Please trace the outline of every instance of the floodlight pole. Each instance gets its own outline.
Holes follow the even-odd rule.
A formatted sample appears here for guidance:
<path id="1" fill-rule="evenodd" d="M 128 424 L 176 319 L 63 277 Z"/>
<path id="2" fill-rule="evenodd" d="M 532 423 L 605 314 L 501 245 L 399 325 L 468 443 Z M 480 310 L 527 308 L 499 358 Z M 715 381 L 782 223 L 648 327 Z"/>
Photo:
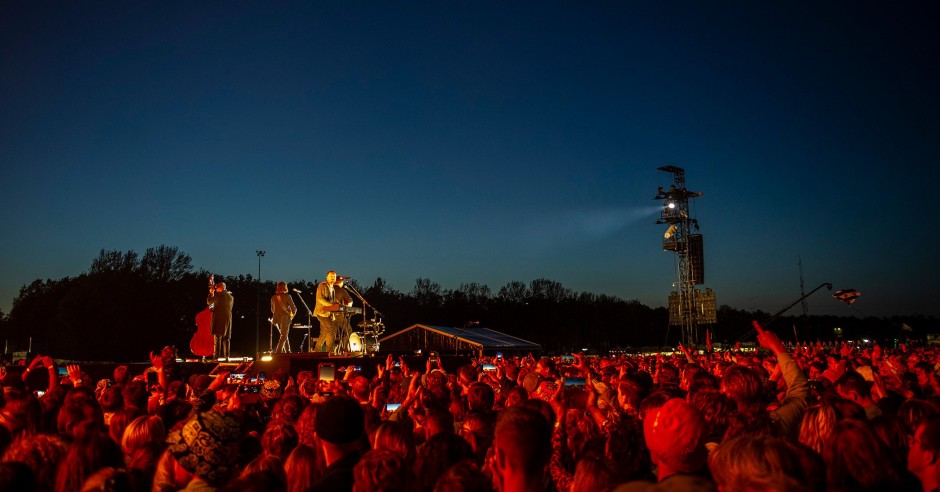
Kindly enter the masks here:
<path id="1" fill-rule="evenodd" d="M 261 288 L 261 258 L 267 253 L 262 250 L 256 250 L 256 254 L 258 257 L 258 275 L 256 315 L 256 345 L 255 358 L 257 359 L 260 352 L 260 310 Z"/>

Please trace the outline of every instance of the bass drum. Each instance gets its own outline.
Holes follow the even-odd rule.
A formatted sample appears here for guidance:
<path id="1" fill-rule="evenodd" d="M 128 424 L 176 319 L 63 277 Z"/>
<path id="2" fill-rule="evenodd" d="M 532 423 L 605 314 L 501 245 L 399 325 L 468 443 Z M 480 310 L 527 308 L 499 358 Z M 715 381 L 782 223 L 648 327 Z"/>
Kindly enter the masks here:
<path id="1" fill-rule="evenodd" d="M 374 336 L 361 336 L 357 333 L 353 332 L 349 338 L 349 352 L 363 352 L 364 350 L 371 352 L 377 352 L 379 349 L 379 345 L 378 338 Z"/>
<path id="2" fill-rule="evenodd" d="M 352 333 L 349 338 L 349 352 L 362 352 L 362 344 L 359 335 L 356 333 Z"/>

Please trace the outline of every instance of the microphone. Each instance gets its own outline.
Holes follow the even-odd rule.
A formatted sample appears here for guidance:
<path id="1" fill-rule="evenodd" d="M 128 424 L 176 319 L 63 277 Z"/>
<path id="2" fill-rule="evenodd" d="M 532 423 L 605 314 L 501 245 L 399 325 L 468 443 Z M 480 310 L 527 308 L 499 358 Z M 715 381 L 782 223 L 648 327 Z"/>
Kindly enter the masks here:
<path id="1" fill-rule="evenodd" d="M 302 293 L 302 291 L 296 288 L 293 288 L 292 290 L 297 293 Z"/>

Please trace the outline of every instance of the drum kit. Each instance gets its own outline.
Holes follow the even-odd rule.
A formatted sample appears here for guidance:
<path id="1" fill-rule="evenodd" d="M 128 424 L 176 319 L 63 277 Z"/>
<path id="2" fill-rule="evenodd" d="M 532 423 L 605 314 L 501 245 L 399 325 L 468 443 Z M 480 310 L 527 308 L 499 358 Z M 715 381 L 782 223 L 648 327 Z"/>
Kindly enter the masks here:
<path id="1" fill-rule="evenodd" d="M 358 325 L 363 330 L 360 332 L 352 332 L 349 336 L 348 348 L 351 353 L 357 353 L 366 354 L 370 352 L 378 352 L 380 347 L 379 337 L 384 331 L 384 325 L 380 322 L 363 322 Z"/>

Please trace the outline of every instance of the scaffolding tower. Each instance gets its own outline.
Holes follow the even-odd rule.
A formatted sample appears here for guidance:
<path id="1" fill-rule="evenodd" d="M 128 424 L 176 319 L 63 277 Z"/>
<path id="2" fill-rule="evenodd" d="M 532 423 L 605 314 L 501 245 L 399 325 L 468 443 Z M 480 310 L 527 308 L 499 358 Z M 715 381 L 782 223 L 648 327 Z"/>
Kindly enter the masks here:
<path id="1" fill-rule="evenodd" d="M 689 204 L 692 199 L 702 196 L 702 193 L 689 191 L 686 187 L 684 169 L 670 165 L 658 168 L 658 170 L 672 174 L 674 182 L 667 190 L 660 186 L 654 199 L 664 202 L 660 218 L 656 223 L 669 225 L 664 234 L 663 251 L 673 251 L 676 256 L 676 276 L 675 291 L 669 295 L 669 325 L 681 327 L 680 341 L 687 346 L 693 347 L 700 342 L 699 325 L 716 323 L 716 304 L 714 294 L 709 288 L 703 293 L 694 286 L 704 284 L 703 238 L 699 231 L 698 221 L 691 215 Z"/>

